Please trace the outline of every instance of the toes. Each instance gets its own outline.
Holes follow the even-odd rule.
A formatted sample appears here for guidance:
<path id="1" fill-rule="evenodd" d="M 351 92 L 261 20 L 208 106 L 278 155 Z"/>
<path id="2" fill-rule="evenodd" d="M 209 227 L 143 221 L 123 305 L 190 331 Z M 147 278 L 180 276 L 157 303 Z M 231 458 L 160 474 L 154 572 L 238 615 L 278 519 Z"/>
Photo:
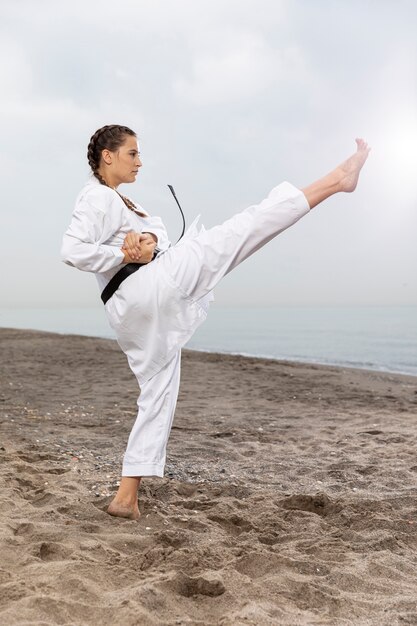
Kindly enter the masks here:
<path id="1" fill-rule="evenodd" d="M 355 140 L 356 142 L 358 151 L 366 151 L 368 154 L 370 150 L 370 149 L 367 143 L 364 139 L 360 138 L 356 138 Z"/>

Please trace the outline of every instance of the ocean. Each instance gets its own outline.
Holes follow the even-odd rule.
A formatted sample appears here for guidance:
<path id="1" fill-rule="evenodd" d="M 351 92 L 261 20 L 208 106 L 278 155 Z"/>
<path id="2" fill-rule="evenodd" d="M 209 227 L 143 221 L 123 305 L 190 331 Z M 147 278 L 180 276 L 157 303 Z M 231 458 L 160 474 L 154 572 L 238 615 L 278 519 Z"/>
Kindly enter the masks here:
<path id="1" fill-rule="evenodd" d="M 398 307 L 283 307 L 243 308 L 224 307 L 213 304 L 207 320 L 186 346 L 191 349 L 333 365 L 409 374 L 417 376 L 417 307 L 410 306 Z M 0 309 L 0 327 L 27 328 L 67 334 L 76 334 L 114 338 L 113 332 L 108 325 L 103 308 L 50 309 Z"/>

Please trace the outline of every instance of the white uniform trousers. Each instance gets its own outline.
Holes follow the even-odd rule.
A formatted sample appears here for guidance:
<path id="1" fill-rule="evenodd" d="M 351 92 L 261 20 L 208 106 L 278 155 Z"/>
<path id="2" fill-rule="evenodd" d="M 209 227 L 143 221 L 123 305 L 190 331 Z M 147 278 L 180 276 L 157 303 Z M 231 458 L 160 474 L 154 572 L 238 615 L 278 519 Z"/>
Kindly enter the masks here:
<path id="1" fill-rule="evenodd" d="M 195 300 L 206 297 L 225 275 L 269 241 L 297 221 L 310 210 L 304 194 L 287 182 L 274 188 L 267 198 L 257 205 L 250 206 L 219 225 L 207 230 L 202 229 L 195 237 L 183 240 L 163 253 L 154 263 L 160 262 L 180 290 Z M 171 428 L 179 389 L 180 369 L 180 345 L 178 350 L 158 372 L 141 384 L 141 394 L 138 400 L 138 416 L 130 436 L 123 466 L 123 476 L 163 476 L 167 442 Z"/>
<path id="2" fill-rule="evenodd" d="M 142 384 L 141 391 L 138 401 L 138 415 L 130 434 L 123 462 L 122 476 L 156 476 L 163 477 L 168 439 L 170 433 L 175 411 L 179 388 L 181 351 L 179 349 L 172 359 L 154 376 Z"/>

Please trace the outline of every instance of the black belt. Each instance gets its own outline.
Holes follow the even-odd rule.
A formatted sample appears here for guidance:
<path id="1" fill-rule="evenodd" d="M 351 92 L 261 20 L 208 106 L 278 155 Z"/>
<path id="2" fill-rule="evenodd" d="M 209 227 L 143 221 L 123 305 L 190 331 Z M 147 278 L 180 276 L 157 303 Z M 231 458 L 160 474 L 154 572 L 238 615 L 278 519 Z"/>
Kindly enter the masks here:
<path id="1" fill-rule="evenodd" d="M 104 304 L 109 300 L 119 287 L 124 280 L 129 276 L 141 268 L 145 264 L 135 263 L 128 263 L 115 274 L 109 282 L 104 289 L 101 294 L 101 298 Z"/>

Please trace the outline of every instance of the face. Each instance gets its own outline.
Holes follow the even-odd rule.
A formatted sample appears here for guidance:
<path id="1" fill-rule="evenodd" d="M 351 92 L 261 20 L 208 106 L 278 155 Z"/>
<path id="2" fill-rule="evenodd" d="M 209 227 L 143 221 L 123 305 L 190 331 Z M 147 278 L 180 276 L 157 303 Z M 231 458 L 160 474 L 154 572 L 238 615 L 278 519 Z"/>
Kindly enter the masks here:
<path id="1" fill-rule="evenodd" d="M 103 150 L 102 157 L 106 167 L 106 178 L 113 187 L 117 187 L 119 184 L 135 182 L 138 171 L 142 164 L 138 147 L 137 138 L 133 136 L 127 135 L 125 141 L 117 151 L 113 152 L 107 150 Z"/>

